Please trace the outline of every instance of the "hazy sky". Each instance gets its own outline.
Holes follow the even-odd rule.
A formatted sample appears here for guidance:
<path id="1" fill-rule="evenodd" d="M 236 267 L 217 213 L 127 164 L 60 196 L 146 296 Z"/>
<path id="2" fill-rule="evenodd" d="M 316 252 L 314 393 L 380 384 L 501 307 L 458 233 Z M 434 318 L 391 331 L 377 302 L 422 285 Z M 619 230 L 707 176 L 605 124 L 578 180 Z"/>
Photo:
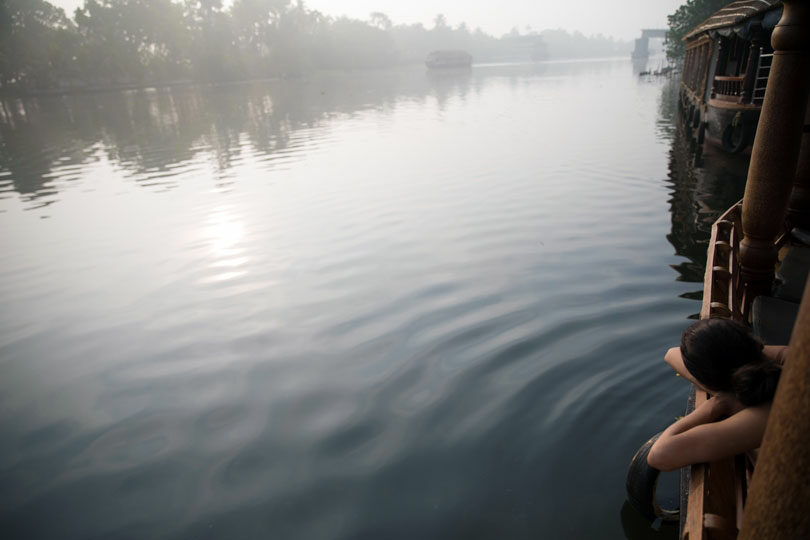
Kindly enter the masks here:
<path id="1" fill-rule="evenodd" d="M 409 23 L 420 22 L 432 27 L 432 19 L 438 13 L 444 13 L 453 26 L 464 20 L 471 29 L 479 26 L 488 33 L 499 35 L 517 25 L 523 32 L 528 24 L 534 29 L 561 28 L 571 31 L 578 30 L 586 34 L 601 33 L 623 39 L 639 37 L 641 28 L 666 28 L 666 14 L 672 13 L 684 0 L 461 0 L 304 0 L 307 6 L 329 15 L 348 15 L 355 18 L 366 19 L 371 11 L 383 11 L 396 23 Z M 70 13 L 84 0 L 49 0 L 54 4 L 64 8 Z"/>

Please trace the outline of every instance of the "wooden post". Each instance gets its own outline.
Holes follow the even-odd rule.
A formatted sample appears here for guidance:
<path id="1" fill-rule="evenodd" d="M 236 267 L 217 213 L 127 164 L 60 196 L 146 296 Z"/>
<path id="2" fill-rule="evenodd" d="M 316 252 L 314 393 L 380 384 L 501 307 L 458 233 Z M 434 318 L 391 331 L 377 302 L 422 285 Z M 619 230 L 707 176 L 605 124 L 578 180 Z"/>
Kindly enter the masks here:
<path id="1" fill-rule="evenodd" d="M 810 450 L 810 359 L 810 278 L 805 287 L 803 298 L 790 343 L 782 374 L 773 403 L 749 492 L 741 530 L 740 540 L 810 538 Z"/>
<path id="2" fill-rule="evenodd" d="M 740 103 L 751 103 L 753 99 L 753 90 L 755 86 L 759 62 L 760 54 L 764 39 L 763 40 L 762 31 L 758 31 L 751 40 L 749 51 L 748 60 L 745 71 L 742 94 L 740 98 Z"/>
<path id="3" fill-rule="evenodd" d="M 700 72 L 702 73 L 702 77 L 700 87 L 700 103 L 702 104 L 705 102 L 706 86 L 711 83 L 708 74 L 708 69 L 711 57 L 711 41 L 708 41 L 701 46 L 701 53 Z"/>
<path id="4" fill-rule="evenodd" d="M 788 214 L 788 218 L 790 225 L 810 229 L 810 102 L 808 102 L 806 109 L 801 147 L 792 191 L 789 203 Z"/>
<path id="5" fill-rule="evenodd" d="M 717 85 L 716 77 L 721 75 L 723 67 L 724 61 L 724 54 L 726 54 L 725 48 L 723 46 L 722 39 L 717 38 L 716 42 L 716 46 L 718 50 L 718 59 L 713 73 L 711 73 L 711 85 L 710 98 L 715 98 L 717 91 L 716 85 Z"/>
<path id="6" fill-rule="evenodd" d="M 810 3 L 805 0 L 785 0 L 783 14 L 772 35 L 774 55 L 765 97 L 754 143 L 745 192 L 742 216 L 744 237 L 740 248 L 742 278 L 747 285 L 746 299 L 749 303 L 756 295 L 769 292 L 771 286 L 776 258 L 774 240 L 783 223 L 794 178 L 810 84 Z"/>

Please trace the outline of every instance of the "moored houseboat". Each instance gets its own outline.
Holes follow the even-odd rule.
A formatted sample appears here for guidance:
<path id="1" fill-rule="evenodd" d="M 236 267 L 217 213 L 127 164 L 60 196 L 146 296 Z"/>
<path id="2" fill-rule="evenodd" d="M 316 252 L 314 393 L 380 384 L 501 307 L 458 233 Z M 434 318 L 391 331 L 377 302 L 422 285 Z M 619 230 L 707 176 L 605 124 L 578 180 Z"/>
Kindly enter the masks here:
<path id="1" fill-rule="evenodd" d="M 682 540 L 698 540 L 718 538 L 810 538 L 810 421 L 810 305 L 810 91 L 810 3 L 805 0 L 784 0 L 783 13 L 770 38 L 774 51 L 769 80 L 761 102 L 762 119 L 754 143 L 743 200 L 728 209 L 713 225 L 706 265 L 701 318 L 729 318 L 750 326 L 766 345 L 789 345 L 756 464 L 742 455 L 682 468 L 680 520 Z M 678 512 L 661 510 L 655 503 L 656 470 L 646 464 L 646 453 L 655 437 L 643 445 L 632 461 L 627 480 L 628 497 L 633 505 L 650 518 L 678 519 Z M 711 397 L 707 393 L 693 386 L 687 413 Z"/>
<path id="2" fill-rule="evenodd" d="M 465 68 L 469 68 L 472 63 L 472 56 L 465 51 L 459 50 L 438 50 L 430 53 L 426 59 L 425 64 L 430 69 Z"/>
<path id="3" fill-rule="evenodd" d="M 681 84 L 681 105 L 699 143 L 705 138 L 731 153 L 741 152 L 750 146 L 757 126 L 773 56 L 770 40 L 773 29 L 782 14 L 782 2 L 777 0 L 736 0 L 719 10 L 684 36 L 686 48 Z"/>

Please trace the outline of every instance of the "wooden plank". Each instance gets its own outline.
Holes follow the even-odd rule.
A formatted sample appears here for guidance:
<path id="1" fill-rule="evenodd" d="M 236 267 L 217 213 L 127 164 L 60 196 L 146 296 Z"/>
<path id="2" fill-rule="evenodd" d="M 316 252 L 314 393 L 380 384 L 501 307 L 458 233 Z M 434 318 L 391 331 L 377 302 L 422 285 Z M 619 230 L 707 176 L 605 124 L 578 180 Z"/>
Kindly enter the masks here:
<path id="1" fill-rule="evenodd" d="M 745 498 L 747 488 L 746 465 L 746 458 L 744 455 L 740 455 L 735 458 L 735 466 L 736 470 L 734 492 L 735 490 L 735 497 L 736 519 L 735 526 L 738 531 L 741 529 Z"/>
<path id="2" fill-rule="evenodd" d="M 711 538 L 736 537 L 738 493 L 735 486 L 740 484 L 735 481 L 736 471 L 734 457 L 709 464 L 695 464 L 690 467 L 690 480 L 687 513 L 682 534 L 682 540 L 707 540 Z M 713 224 L 707 258 L 701 314 L 701 319 L 712 317 L 714 302 L 716 314 L 738 318 L 739 298 L 734 295 L 737 291 L 736 276 L 738 269 L 736 258 L 739 248 L 739 218 L 740 202 L 729 209 Z M 715 280 L 722 274 L 728 281 L 728 291 L 714 290 L 715 285 L 720 286 Z M 696 391 L 695 408 L 706 402 L 710 397 L 706 392 Z M 730 311 L 721 310 L 721 303 L 711 301 L 715 295 L 722 296 Z"/>
<path id="3" fill-rule="evenodd" d="M 728 95 L 716 92 L 712 96 L 712 101 L 719 101 L 731 103 L 735 104 L 739 104 L 739 95 L 735 94 L 728 94 Z"/>
<path id="4" fill-rule="evenodd" d="M 726 242 L 732 245 L 731 251 L 734 252 L 736 221 L 739 210 L 739 202 L 726 211 L 712 226 L 710 241 L 707 256 L 706 269 L 704 275 L 704 286 L 700 318 L 710 318 L 712 313 L 712 302 L 715 301 L 714 296 L 717 293 L 713 290 L 714 280 L 714 269 L 717 264 L 721 266 L 725 261 L 721 260 L 718 256 L 716 245 L 718 241 L 718 237 L 721 233 L 718 224 L 722 223 L 725 228 L 726 223 L 730 223 L 729 238 L 720 243 Z M 734 278 L 733 273 L 729 285 L 729 289 L 733 289 L 733 282 Z M 733 305 L 729 305 L 732 315 L 733 317 Z"/>
<path id="5" fill-rule="evenodd" d="M 731 314 L 731 318 L 737 321 L 741 321 L 741 315 L 739 289 L 739 268 L 738 263 L 739 249 L 739 245 L 741 230 L 738 226 L 737 219 L 740 213 L 731 214 L 732 222 L 728 238 L 729 250 L 727 257 L 728 269 L 731 277 L 729 283 L 728 292 L 728 304 Z"/>
<path id="6" fill-rule="evenodd" d="M 688 511 L 683 532 L 682 540 L 704 540 L 703 516 L 704 512 L 705 490 L 705 481 L 708 473 L 706 464 L 695 464 L 690 467 L 690 481 L 688 503 Z M 697 389 L 695 403 L 695 409 L 708 399 L 707 393 Z"/>
<path id="7" fill-rule="evenodd" d="M 704 500 L 704 513 L 716 515 L 720 517 L 726 530 L 721 532 L 713 532 L 712 537 L 718 537 L 735 538 L 737 533 L 736 524 L 737 520 L 736 515 L 737 498 L 735 491 L 736 479 L 735 457 L 731 457 L 720 461 L 712 462 L 708 467 L 709 471 L 706 486 L 707 495 Z"/>
<path id="8" fill-rule="evenodd" d="M 707 254 L 706 270 L 704 277 L 704 286 L 701 310 L 700 315 L 700 319 L 710 318 L 711 313 L 712 291 L 712 270 L 715 264 L 715 251 L 714 247 L 717 239 L 718 232 L 718 228 L 715 223 L 712 227 L 709 248 Z"/>
<path id="9" fill-rule="evenodd" d="M 707 540 L 711 538 L 734 538 L 736 534 L 738 494 L 736 488 L 739 484 L 735 479 L 738 471 L 735 465 L 735 457 L 711 463 L 691 465 L 691 478 L 687 513 L 682 540 Z M 696 394 L 696 408 L 709 398 L 707 393 L 698 390 Z M 707 523 L 707 514 L 712 516 Z M 711 528 L 711 532 L 707 531 L 707 525 Z"/>
<path id="10" fill-rule="evenodd" d="M 708 102 L 708 105 L 715 108 L 727 109 L 740 110 L 760 110 L 761 106 L 760 105 L 745 103 L 740 103 L 710 98 Z"/>

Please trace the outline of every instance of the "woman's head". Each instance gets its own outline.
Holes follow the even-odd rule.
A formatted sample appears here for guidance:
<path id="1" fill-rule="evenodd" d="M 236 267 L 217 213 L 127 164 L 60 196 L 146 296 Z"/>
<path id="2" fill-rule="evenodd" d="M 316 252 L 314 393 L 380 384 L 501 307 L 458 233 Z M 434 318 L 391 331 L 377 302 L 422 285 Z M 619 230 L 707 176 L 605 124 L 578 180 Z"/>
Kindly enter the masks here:
<path id="1" fill-rule="evenodd" d="M 773 397 L 781 370 L 779 366 L 769 361 L 763 354 L 763 344 L 743 325 L 727 319 L 704 319 L 695 323 L 685 330 L 682 336 L 680 350 L 686 369 L 704 386 L 713 392 L 731 392 L 745 405 L 750 406 L 770 401 Z"/>

